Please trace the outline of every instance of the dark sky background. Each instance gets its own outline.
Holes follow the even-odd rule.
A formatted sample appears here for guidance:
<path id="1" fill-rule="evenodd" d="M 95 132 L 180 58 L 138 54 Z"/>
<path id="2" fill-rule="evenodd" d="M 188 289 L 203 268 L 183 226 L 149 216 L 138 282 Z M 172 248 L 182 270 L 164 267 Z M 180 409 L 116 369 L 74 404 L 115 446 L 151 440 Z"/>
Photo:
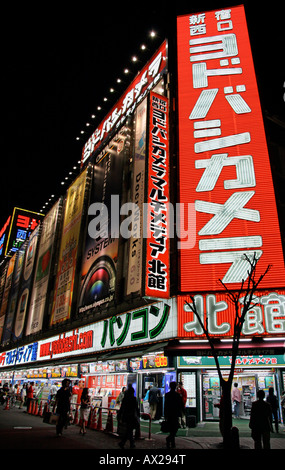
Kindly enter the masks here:
<path id="1" fill-rule="evenodd" d="M 38 212 L 53 193 L 57 198 L 64 193 L 67 187 L 60 184 L 80 159 L 83 145 L 130 82 L 136 73 L 152 55 L 166 36 L 172 38 L 176 15 L 192 13 L 229 7 L 242 3 L 231 1 L 146 1 L 128 2 L 100 1 L 89 2 L 25 2 L 17 3 L 11 2 L 1 10 L 0 38 L 1 42 L 1 82 L 0 173 L 0 229 L 15 206 Z M 262 108 L 284 120 L 285 110 L 284 94 L 285 70 L 285 57 L 284 8 L 281 1 L 272 1 L 265 4 L 251 0 L 244 2 L 261 100 Z M 134 73 L 118 87 L 115 79 L 124 77 L 122 71 L 127 66 Z M 148 33 L 154 29 L 160 36 L 151 40 Z M 133 65 L 130 59 L 137 54 L 141 61 Z M 82 130 L 86 131 L 82 141 L 75 140 Z M 149 49 L 142 53 L 139 46 L 144 42 Z M 112 95 L 109 91 L 110 86 L 117 90 Z M 94 123 L 92 127 L 86 128 L 86 122 Z M 105 95 L 108 99 L 107 103 L 102 102 Z M 98 113 L 97 106 L 102 106 L 102 110 Z M 96 119 L 91 119 L 92 114 L 96 114 Z"/>

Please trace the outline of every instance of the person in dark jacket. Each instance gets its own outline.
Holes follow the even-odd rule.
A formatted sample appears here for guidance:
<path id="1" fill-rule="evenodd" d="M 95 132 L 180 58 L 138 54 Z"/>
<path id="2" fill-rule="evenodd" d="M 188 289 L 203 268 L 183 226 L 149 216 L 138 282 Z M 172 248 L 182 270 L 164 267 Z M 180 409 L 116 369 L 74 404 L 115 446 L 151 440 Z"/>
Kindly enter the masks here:
<path id="1" fill-rule="evenodd" d="M 59 416 L 58 422 L 56 426 L 56 432 L 57 436 L 61 436 L 64 427 L 67 423 L 68 417 L 70 410 L 70 401 L 71 397 L 70 382 L 69 378 L 62 381 L 62 386 L 57 392 L 55 405 L 56 407 L 56 412 Z"/>
<path id="2" fill-rule="evenodd" d="M 125 392 L 121 407 L 118 413 L 118 419 L 121 424 L 121 428 L 124 428 L 121 441 L 119 442 L 119 446 L 123 449 L 126 442 L 128 439 L 130 442 L 130 449 L 135 447 L 133 431 L 137 426 L 139 417 L 139 410 L 137 400 L 134 394 L 134 389 L 130 383 L 126 392 Z"/>
<path id="3" fill-rule="evenodd" d="M 263 440 L 263 449 L 270 449 L 271 414 L 271 408 L 269 404 L 264 401 L 265 394 L 263 390 L 259 390 L 257 393 L 258 401 L 253 402 L 252 406 L 249 426 L 252 431 L 252 437 L 254 441 L 255 449 L 259 450 L 262 449 L 262 445 L 261 441 Z"/>
<path id="4" fill-rule="evenodd" d="M 279 432 L 279 428 L 278 409 L 279 408 L 278 401 L 276 395 L 274 395 L 274 391 L 273 387 L 270 387 L 269 390 L 269 395 L 268 395 L 266 400 L 269 404 L 271 407 L 272 413 L 271 418 L 272 418 L 272 414 L 273 415 L 275 424 L 275 429 L 277 433 Z M 272 419 L 271 420 L 271 424 L 272 423 Z"/>
<path id="5" fill-rule="evenodd" d="M 170 382 L 170 392 L 166 393 L 165 398 L 164 415 L 167 422 L 170 435 L 166 439 L 166 444 L 167 448 L 175 448 L 175 439 L 177 431 L 179 427 L 179 419 L 182 415 L 184 406 L 183 407 L 183 402 L 180 394 L 176 392 L 176 388 L 177 384 L 176 382 Z"/>

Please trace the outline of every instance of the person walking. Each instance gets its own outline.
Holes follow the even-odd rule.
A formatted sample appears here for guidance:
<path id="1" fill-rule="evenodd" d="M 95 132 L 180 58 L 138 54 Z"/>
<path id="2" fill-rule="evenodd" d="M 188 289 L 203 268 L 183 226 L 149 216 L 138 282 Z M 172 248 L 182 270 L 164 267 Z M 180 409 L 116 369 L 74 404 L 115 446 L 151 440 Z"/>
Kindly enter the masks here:
<path id="1" fill-rule="evenodd" d="M 254 441 L 254 446 L 256 450 L 262 449 L 262 440 L 263 442 L 263 449 L 270 449 L 270 442 L 271 420 L 271 409 L 270 404 L 264 401 L 265 395 L 264 390 L 259 390 L 257 393 L 258 401 L 253 402 L 251 412 L 249 426 L 252 431 L 252 437 Z"/>
<path id="2" fill-rule="evenodd" d="M 232 391 L 232 400 L 234 407 L 234 414 L 236 418 L 239 418 L 240 416 L 240 409 L 241 397 L 241 393 L 238 387 L 238 383 L 234 383 L 234 387 Z"/>
<path id="3" fill-rule="evenodd" d="M 34 382 L 31 382 L 27 389 L 27 398 L 26 402 L 27 408 L 27 412 L 29 412 L 30 405 L 33 399 L 34 395 Z"/>
<path id="4" fill-rule="evenodd" d="M 83 389 L 81 397 L 80 416 L 80 434 L 86 434 L 86 423 L 88 422 L 88 418 L 90 410 L 90 403 L 91 405 L 90 397 L 88 393 L 88 388 L 83 388 Z"/>
<path id="5" fill-rule="evenodd" d="M 182 428 L 186 428 L 186 407 L 187 397 L 187 393 L 183 386 L 183 383 L 181 382 L 178 383 L 177 392 L 181 395 L 183 406 L 182 415 L 180 420 L 181 422 L 180 424 Z"/>
<path id="6" fill-rule="evenodd" d="M 278 396 L 274 395 L 274 391 L 273 387 L 270 387 L 269 389 L 269 393 L 267 397 L 266 402 L 270 404 L 272 413 L 271 416 L 271 427 L 272 425 L 272 414 L 274 418 L 275 428 L 275 429 L 278 434 L 279 430 L 279 425 L 278 410 L 279 406 L 277 397 Z M 273 431 L 273 427 L 272 429 L 272 433 Z"/>
<path id="7" fill-rule="evenodd" d="M 56 409 L 56 412 L 59 416 L 58 421 L 56 427 L 56 432 L 57 436 L 61 436 L 64 427 L 67 423 L 68 417 L 70 410 L 70 401 L 71 397 L 70 382 L 69 378 L 62 381 L 62 387 L 58 391 L 56 397 L 55 405 Z"/>
<path id="8" fill-rule="evenodd" d="M 21 409 L 25 403 L 26 397 L 27 395 L 26 384 L 25 382 L 22 386 L 20 393 L 20 402 L 19 409 Z"/>
<path id="9" fill-rule="evenodd" d="M 126 442 L 128 439 L 130 442 L 130 448 L 135 448 L 134 438 L 133 435 L 133 431 L 137 426 L 138 421 L 139 417 L 139 410 L 137 400 L 134 394 L 134 389 L 130 383 L 126 392 L 125 392 L 121 407 L 118 413 L 118 419 L 121 424 L 122 433 L 122 438 L 118 445 L 123 449 Z"/>
<path id="10" fill-rule="evenodd" d="M 156 416 L 157 412 L 157 406 L 159 401 L 160 391 L 156 386 L 156 384 L 153 384 L 150 389 L 149 392 L 149 396 L 148 400 L 149 402 L 151 419 L 154 420 Z"/>
<path id="11" fill-rule="evenodd" d="M 183 402 L 180 394 L 176 390 L 177 382 L 170 382 L 170 391 L 165 394 L 165 399 L 164 414 L 170 434 L 166 439 L 166 445 L 169 450 L 170 447 L 175 448 L 175 439 L 179 426 L 179 419 L 182 415 L 183 409 Z"/>

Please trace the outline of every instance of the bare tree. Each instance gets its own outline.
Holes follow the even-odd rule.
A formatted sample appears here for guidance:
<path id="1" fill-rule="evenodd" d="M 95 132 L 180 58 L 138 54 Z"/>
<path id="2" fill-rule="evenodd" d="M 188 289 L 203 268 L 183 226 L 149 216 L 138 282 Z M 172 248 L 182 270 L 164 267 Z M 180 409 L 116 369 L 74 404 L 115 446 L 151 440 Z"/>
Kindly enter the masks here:
<path id="1" fill-rule="evenodd" d="M 244 257 L 249 262 L 248 276 L 246 280 L 242 280 L 241 285 L 239 290 L 231 290 L 219 279 L 226 292 L 228 298 L 234 306 L 235 315 L 234 319 L 231 356 L 232 358 L 230 371 L 227 380 L 223 377 L 217 354 L 218 349 L 215 342 L 208 329 L 208 322 L 206 318 L 206 324 L 202 321 L 198 312 L 194 296 L 190 295 L 192 304 L 185 302 L 196 317 L 208 341 L 214 358 L 222 389 L 222 400 L 220 412 L 220 427 L 223 438 L 223 442 L 224 448 L 230 448 L 232 445 L 231 433 L 232 425 L 232 416 L 231 391 L 234 374 L 236 359 L 238 355 L 240 338 L 243 326 L 247 312 L 255 306 L 259 304 L 259 300 L 255 295 L 256 290 L 272 265 L 268 265 L 264 273 L 258 276 L 256 270 L 258 259 L 254 252 L 254 256 L 250 258 L 245 253 Z"/>

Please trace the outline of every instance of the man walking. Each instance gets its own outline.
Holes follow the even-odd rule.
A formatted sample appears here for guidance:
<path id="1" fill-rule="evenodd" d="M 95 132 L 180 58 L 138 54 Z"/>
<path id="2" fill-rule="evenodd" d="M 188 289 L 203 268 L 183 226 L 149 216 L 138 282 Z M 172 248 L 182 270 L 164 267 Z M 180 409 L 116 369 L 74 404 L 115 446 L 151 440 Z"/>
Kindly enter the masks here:
<path id="1" fill-rule="evenodd" d="M 234 406 L 234 413 L 236 418 L 239 418 L 240 414 L 240 410 L 241 394 L 240 390 L 238 388 L 238 383 L 234 383 L 234 387 L 232 391 L 232 399 Z"/>

